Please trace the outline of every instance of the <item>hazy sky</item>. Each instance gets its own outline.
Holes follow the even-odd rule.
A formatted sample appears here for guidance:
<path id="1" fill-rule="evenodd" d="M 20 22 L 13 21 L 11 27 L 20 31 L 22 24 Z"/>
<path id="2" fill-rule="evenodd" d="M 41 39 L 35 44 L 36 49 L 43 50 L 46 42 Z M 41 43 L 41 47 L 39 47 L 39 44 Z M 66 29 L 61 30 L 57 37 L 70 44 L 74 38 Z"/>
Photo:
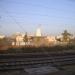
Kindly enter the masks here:
<path id="1" fill-rule="evenodd" d="M 37 27 L 41 25 L 42 32 L 48 34 L 55 35 L 60 34 L 63 30 L 67 29 L 69 32 L 74 33 L 75 33 L 75 0 L 0 0 L 0 33 L 3 34 L 7 34 L 7 35 L 17 32 L 23 32 L 23 33 L 25 32 L 32 33 L 36 31 Z"/>

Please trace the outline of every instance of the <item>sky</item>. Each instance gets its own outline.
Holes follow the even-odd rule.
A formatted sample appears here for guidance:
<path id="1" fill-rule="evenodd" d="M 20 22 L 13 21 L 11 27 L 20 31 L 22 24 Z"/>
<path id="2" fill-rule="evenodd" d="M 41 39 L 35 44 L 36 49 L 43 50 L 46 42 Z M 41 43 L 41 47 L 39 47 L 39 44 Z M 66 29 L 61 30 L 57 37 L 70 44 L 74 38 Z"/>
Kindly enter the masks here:
<path id="1" fill-rule="evenodd" d="M 26 32 L 31 33 L 35 33 L 36 29 L 39 27 L 40 27 L 43 34 L 56 35 L 57 35 L 63 32 L 65 29 L 69 31 L 67 32 L 73 33 L 71 34 L 75 34 L 75 0 L 0 0 L 0 34 L 2 34 L 9 35 L 14 33 L 17 32 L 25 33 Z"/>

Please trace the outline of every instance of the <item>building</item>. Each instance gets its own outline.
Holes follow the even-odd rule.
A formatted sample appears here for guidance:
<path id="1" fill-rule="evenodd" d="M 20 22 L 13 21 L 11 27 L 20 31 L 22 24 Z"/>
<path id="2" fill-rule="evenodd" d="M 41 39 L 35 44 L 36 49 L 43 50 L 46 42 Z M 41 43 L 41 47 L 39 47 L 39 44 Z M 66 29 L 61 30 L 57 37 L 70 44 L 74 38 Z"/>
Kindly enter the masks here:
<path id="1" fill-rule="evenodd" d="M 41 29 L 39 28 L 37 28 L 35 35 L 31 35 L 33 36 L 27 34 L 26 32 L 27 36 L 25 34 L 19 33 L 16 34 L 15 39 L 12 43 L 12 45 L 21 46 L 27 45 L 34 46 L 38 46 L 36 47 L 41 46 L 50 46 L 55 45 L 56 41 L 55 37 L 53 36 L 48 36 L 42 35 Z"/>
<path id="2" fill-rule="evenodd" d="M 13 36 L 15 36 L 13 41 L 12 44 L 13 45 L 20 46 L 21 45 L 25 45 L 24 41 L 23 40 L 24 35 L 20 34 L 22 33 L 17 33 Z"/>
<path id="3" fill-rule="evenodd" d="M 15 44 L 15 46 L 19 46 L 30 45 L 30 38 L 27 34 L 27 39 L 28 39 L 25 43 L 25 34 L 21 33 L 17 33 L 13 36 L 15 36 L 12 43 L 13 47 Z"/>
<path id="4" fill-rule="evenodd" d="M 56 41 L 57 43 L 55 36 L 47 36 L 46 39 L 48 42 L 49 46 L 56 45 Z"/>

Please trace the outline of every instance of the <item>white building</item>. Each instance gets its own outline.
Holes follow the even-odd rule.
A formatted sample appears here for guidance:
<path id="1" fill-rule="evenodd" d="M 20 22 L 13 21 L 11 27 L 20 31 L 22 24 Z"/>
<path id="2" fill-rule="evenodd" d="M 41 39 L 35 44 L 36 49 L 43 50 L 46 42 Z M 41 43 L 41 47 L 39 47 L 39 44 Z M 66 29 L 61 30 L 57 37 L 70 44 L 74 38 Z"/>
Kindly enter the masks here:
<path id="1" fill-rule="evenodd" d="M 47 36 L 46 38 L 49 44 L 52 45 L 50 44 L 55 45 L 56 44 L 56 40 L 54 36 Z"/>
<path id="2" fill-rule="evenodd" d="M 29 45 L 30 44 L 29 40 L 28 42 L 24 42 L 24 38 L 25 34 L 21 33 L 17 33 L 16 35 L 15 33 L 15 41 L 12 42 L 13 47 L 14 45 L 19 46 Z"/>
<path id="3" fill-rule="evenodd" d="M 23 39 L 24 39 L 24 34 L 18 33 L 16 33 L 15 36 L 15 41 L 12 42 L 12 45 L 20 46 L 21 45 L 25 45 L 25 43 Z"/>

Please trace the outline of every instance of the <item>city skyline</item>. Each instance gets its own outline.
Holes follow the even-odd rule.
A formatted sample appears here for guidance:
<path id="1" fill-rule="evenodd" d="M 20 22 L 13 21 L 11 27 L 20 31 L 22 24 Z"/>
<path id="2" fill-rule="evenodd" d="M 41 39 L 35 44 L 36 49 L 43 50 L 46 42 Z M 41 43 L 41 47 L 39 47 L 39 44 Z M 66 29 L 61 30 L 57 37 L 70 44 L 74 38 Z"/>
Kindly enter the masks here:
<path id="1" fill-rule="evenodd" d="M 40 24 L 41 24 L 42 32 L 43 33 L 54 35 L 57 35 L 64 31 L 65 29 L 69 31 L 71 33 L 75 34 L 75 20 L 74 22 L 75 18 L 75 8 L 74 10 L 75 5 L 75 1 L 73 0 L 60 0 L 62 1 L 58 0 L 35 0 L 37 1 L 33 0 L 15 0 L 17 1 L 13 0 L 0 0 L 0 33 L 2 33 L 8 35 L 9 35 L 16 32 L 21 32 L 25 33 L 26 32 L 30 33 L 34 33 L 39 25 Z"/>

